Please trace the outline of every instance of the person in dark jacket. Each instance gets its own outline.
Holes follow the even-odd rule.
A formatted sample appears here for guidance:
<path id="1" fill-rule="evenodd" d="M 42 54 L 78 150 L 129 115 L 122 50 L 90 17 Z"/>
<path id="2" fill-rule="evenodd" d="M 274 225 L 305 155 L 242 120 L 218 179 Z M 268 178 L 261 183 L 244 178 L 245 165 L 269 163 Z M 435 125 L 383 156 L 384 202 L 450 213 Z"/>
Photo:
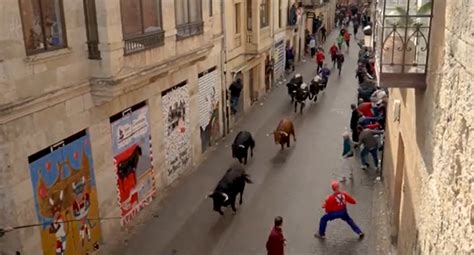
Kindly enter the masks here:
<path id="1" fill-rule="evenodd" d="M 355 104 L 351 104 L 352 113 L 351 114 L 350 127 L 352 131 L 352 140 L 355 146 L 357 146 L 359 139 L 359 134 L 357 128 L 358 123 L 359 119 L 361 116 L 360 112 L 359 112 L 357 107 Z"/>
<path id="2" fill-rule="evenodd" d="M 237 108 L 239 101 L 240 94 L 242 89 L 241 79 L 240 78 L 233 82 L 229 88 L 230 94 L 230 98 L 231 108 L 232 114 L 235 114 L 237 112 Z"/>
<path id="3" fill-rule="evenodd" d="M 286 244 L 286 240 L 283 235 L 282 230 L 282 226 L 283 220 L 281 216 L 277 216 L 274 221 L 274 226 L 270 233 L 270 234 L 266 243 L 267 254 L 270 255 L 284 255 L 284 247 Z"/>

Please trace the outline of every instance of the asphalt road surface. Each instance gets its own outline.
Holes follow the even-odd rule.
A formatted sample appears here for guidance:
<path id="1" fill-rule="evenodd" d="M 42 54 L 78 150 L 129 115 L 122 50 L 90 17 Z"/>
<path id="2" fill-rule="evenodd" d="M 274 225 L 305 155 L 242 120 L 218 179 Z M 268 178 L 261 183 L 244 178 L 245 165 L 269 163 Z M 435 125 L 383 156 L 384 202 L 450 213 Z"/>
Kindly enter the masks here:
<path id="1" fill-rule="evenodd" d="M 302 115 L 294 113 L 286 89 L 286 83 L 281 84 L 269 94 L 265 100 L 256 103 L 253 109 L 239 123 L 231 134 L 225 138 L 192 175 L 187 176 L 176 185 L 154 213 L 158 217 L 149 219 L 135 233 L 128 237 L 128 241 L 117 247 L 111 254 L 170 255 L 251 255 L 266 254 L 265 244 L 275 216 L 280 215 L 284 218 L 283 231 L 287 240 L 286 253 L 291 255 L 322 254 L 372 254 L 374 232 L 371 228 L 374 170 L 361 171 L 357 158 L 351 159 L 355 177 L 354 182 L 341 185 L 342 188 L 352 194 L 359 203 L 348 208 L 350 215 L 366 234 L 366 238 L 360 241 L 345 222 L 339 220 L 328 223 L 327 238 L 324 242 L 313 237 L 323 212 L 321 205 L 327 195 L 331 192 L 330 181 L 339 177 L 343 173 L 342 144 L 342 134 L 349 125 L 350 115 L 350 104 L 355 102 L 357 83 L 355 76 L 358 47 L 353 40 L 350 50 L 342 49 L 345 53 L 345 61 L 340 78 L 334 68 L 327 89 L 316 103 L 308 103 Z M 213 189 L 226 170 L 234 161 L 231 157 L 230 145 L 239 130 L 249 130 L 256 140 L 256 151 L 246 168 L 254 183 L 247 185 L 244 196 L 244 204 L 238 208 L 237 214 L 233 215 L 230 207 L 224 210 L 225 215 L 221 216 L 212 210 L 212 200 L 205 198 L 206 194 Z M 276 126 L 282 117 L 290 117 L 295 123 L 297 140 L 290 148 L 281 151 L 279 145 L 274 144 L 273 137 L 268 135 Z M 296 71 L 303 75 L 305 82 L 309 82 L 314 75 L 316 66 L 314 60 L 310 59 L 298 65 Z M 336 30 L 330 34 L 324 48 L 328 56 L 329 47 L 335 40 Z"/>

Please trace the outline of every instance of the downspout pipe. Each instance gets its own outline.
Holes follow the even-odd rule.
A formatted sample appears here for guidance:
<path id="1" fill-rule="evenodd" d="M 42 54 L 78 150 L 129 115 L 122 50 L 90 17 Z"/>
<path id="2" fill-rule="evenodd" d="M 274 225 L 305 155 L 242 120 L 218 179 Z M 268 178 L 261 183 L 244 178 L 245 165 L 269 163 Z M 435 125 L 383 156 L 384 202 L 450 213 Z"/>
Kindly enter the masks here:
<path id="1" fill-rule="evenodd" d="M 229 112 L 229 102 L 227 84 L 227 70 L 226 65 L 228 57 L 227 56 L 227 36 L 225 31 L 226 25 L 226 19 L 224 18 L 225 14 L 225 0 L 221 0 L 221 30 L 224 36 L 222 38 L 222 43 L 221 66 L 221 80 L 224 82 L 221 86 L 222 108 L 223 122 L 224 126 L 223 130 L 223 134 L 224 138 L 229 132 L 230 127 L 229 117 L 230 119 Z"/>

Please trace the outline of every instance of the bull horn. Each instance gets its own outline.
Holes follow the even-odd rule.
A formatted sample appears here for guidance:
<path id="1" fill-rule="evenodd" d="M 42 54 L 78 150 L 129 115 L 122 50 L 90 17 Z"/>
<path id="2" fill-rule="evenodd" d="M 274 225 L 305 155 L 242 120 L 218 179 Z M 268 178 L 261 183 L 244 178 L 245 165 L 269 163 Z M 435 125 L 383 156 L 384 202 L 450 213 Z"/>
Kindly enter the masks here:
<path id="1" fill-rule="evenodd" d="M 212 194 L 213 196 L 213 192 L 209 192 L 205 197 L 207 199 L 208 197 L 209 199 Z"/>
<path id="2" fill-rule="evenodd" d="M 284 131 L 280 131 L 280 133 L 285 134 L 283 135 L 288 136 L 288 133 Z"/>
<path id="3" fill-rule="evenodd" d="M 221 193 L 224 197 L 224 201 L 222 202 L 226 202 L 229 198 L 227 194 L 221 192 Z"/>
<path id="4" fill-rule="evenodd" d="M 243 145 L 237 145 L 241 148 L 245 148 L 245 146 Z"/>

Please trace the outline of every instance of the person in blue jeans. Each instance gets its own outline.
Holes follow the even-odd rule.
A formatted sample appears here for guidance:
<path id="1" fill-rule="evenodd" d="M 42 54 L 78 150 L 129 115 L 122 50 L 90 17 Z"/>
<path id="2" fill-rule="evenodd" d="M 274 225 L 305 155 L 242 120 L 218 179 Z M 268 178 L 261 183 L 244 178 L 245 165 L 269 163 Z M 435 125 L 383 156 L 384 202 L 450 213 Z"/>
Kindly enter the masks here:
<path id="1" fill-rule="evenodd" d="M 240 78 L 239 78 L 231 84 L 229 88 L 230 94 L 230 101 L 231 113 L 234 114 L 237 112 L 238 104 L 239 104 L 239 100 L 242 88 L 242 83 Z"/>
<path id="2" fill-rule="evenodd" d="M 373 158 L 375 167 L 378 171 L 379 166 L 378 165 L 378 141 L 375 135 L 383 133 L 383 130 L 374 130 L 366 128 L 364 129 L 360 124 L 357 128 L 357 129 L 359 133 L 359 145 L 363 145 L 363 148 L 360 155 L 362 164 L 361 168 L 365 170 L 366 169 L 370 166 L 368 162 L 368 154 L 371 154 Z"/>
<path id="3" fill-rule="evenodd" d="M 333 190 L 333 193 L 327 197 L 322 207 L 326 210 L 326 214 L 321 217 L 318 231 L 315 235 L 315 237 L 323 239 L 325 238 L 325 234 L 326 228 L 328 222 L 336 219 L 340 219 L 344 220 L 359 237 L 361 240 L 365 235 L 349 215 L 347 211 L 346 203 L 356 204 L 356 200 L 350 195 L 346 192 L 342 191 L 339 191 L 339 181 L 332 181 L 331 186 Z"/>

